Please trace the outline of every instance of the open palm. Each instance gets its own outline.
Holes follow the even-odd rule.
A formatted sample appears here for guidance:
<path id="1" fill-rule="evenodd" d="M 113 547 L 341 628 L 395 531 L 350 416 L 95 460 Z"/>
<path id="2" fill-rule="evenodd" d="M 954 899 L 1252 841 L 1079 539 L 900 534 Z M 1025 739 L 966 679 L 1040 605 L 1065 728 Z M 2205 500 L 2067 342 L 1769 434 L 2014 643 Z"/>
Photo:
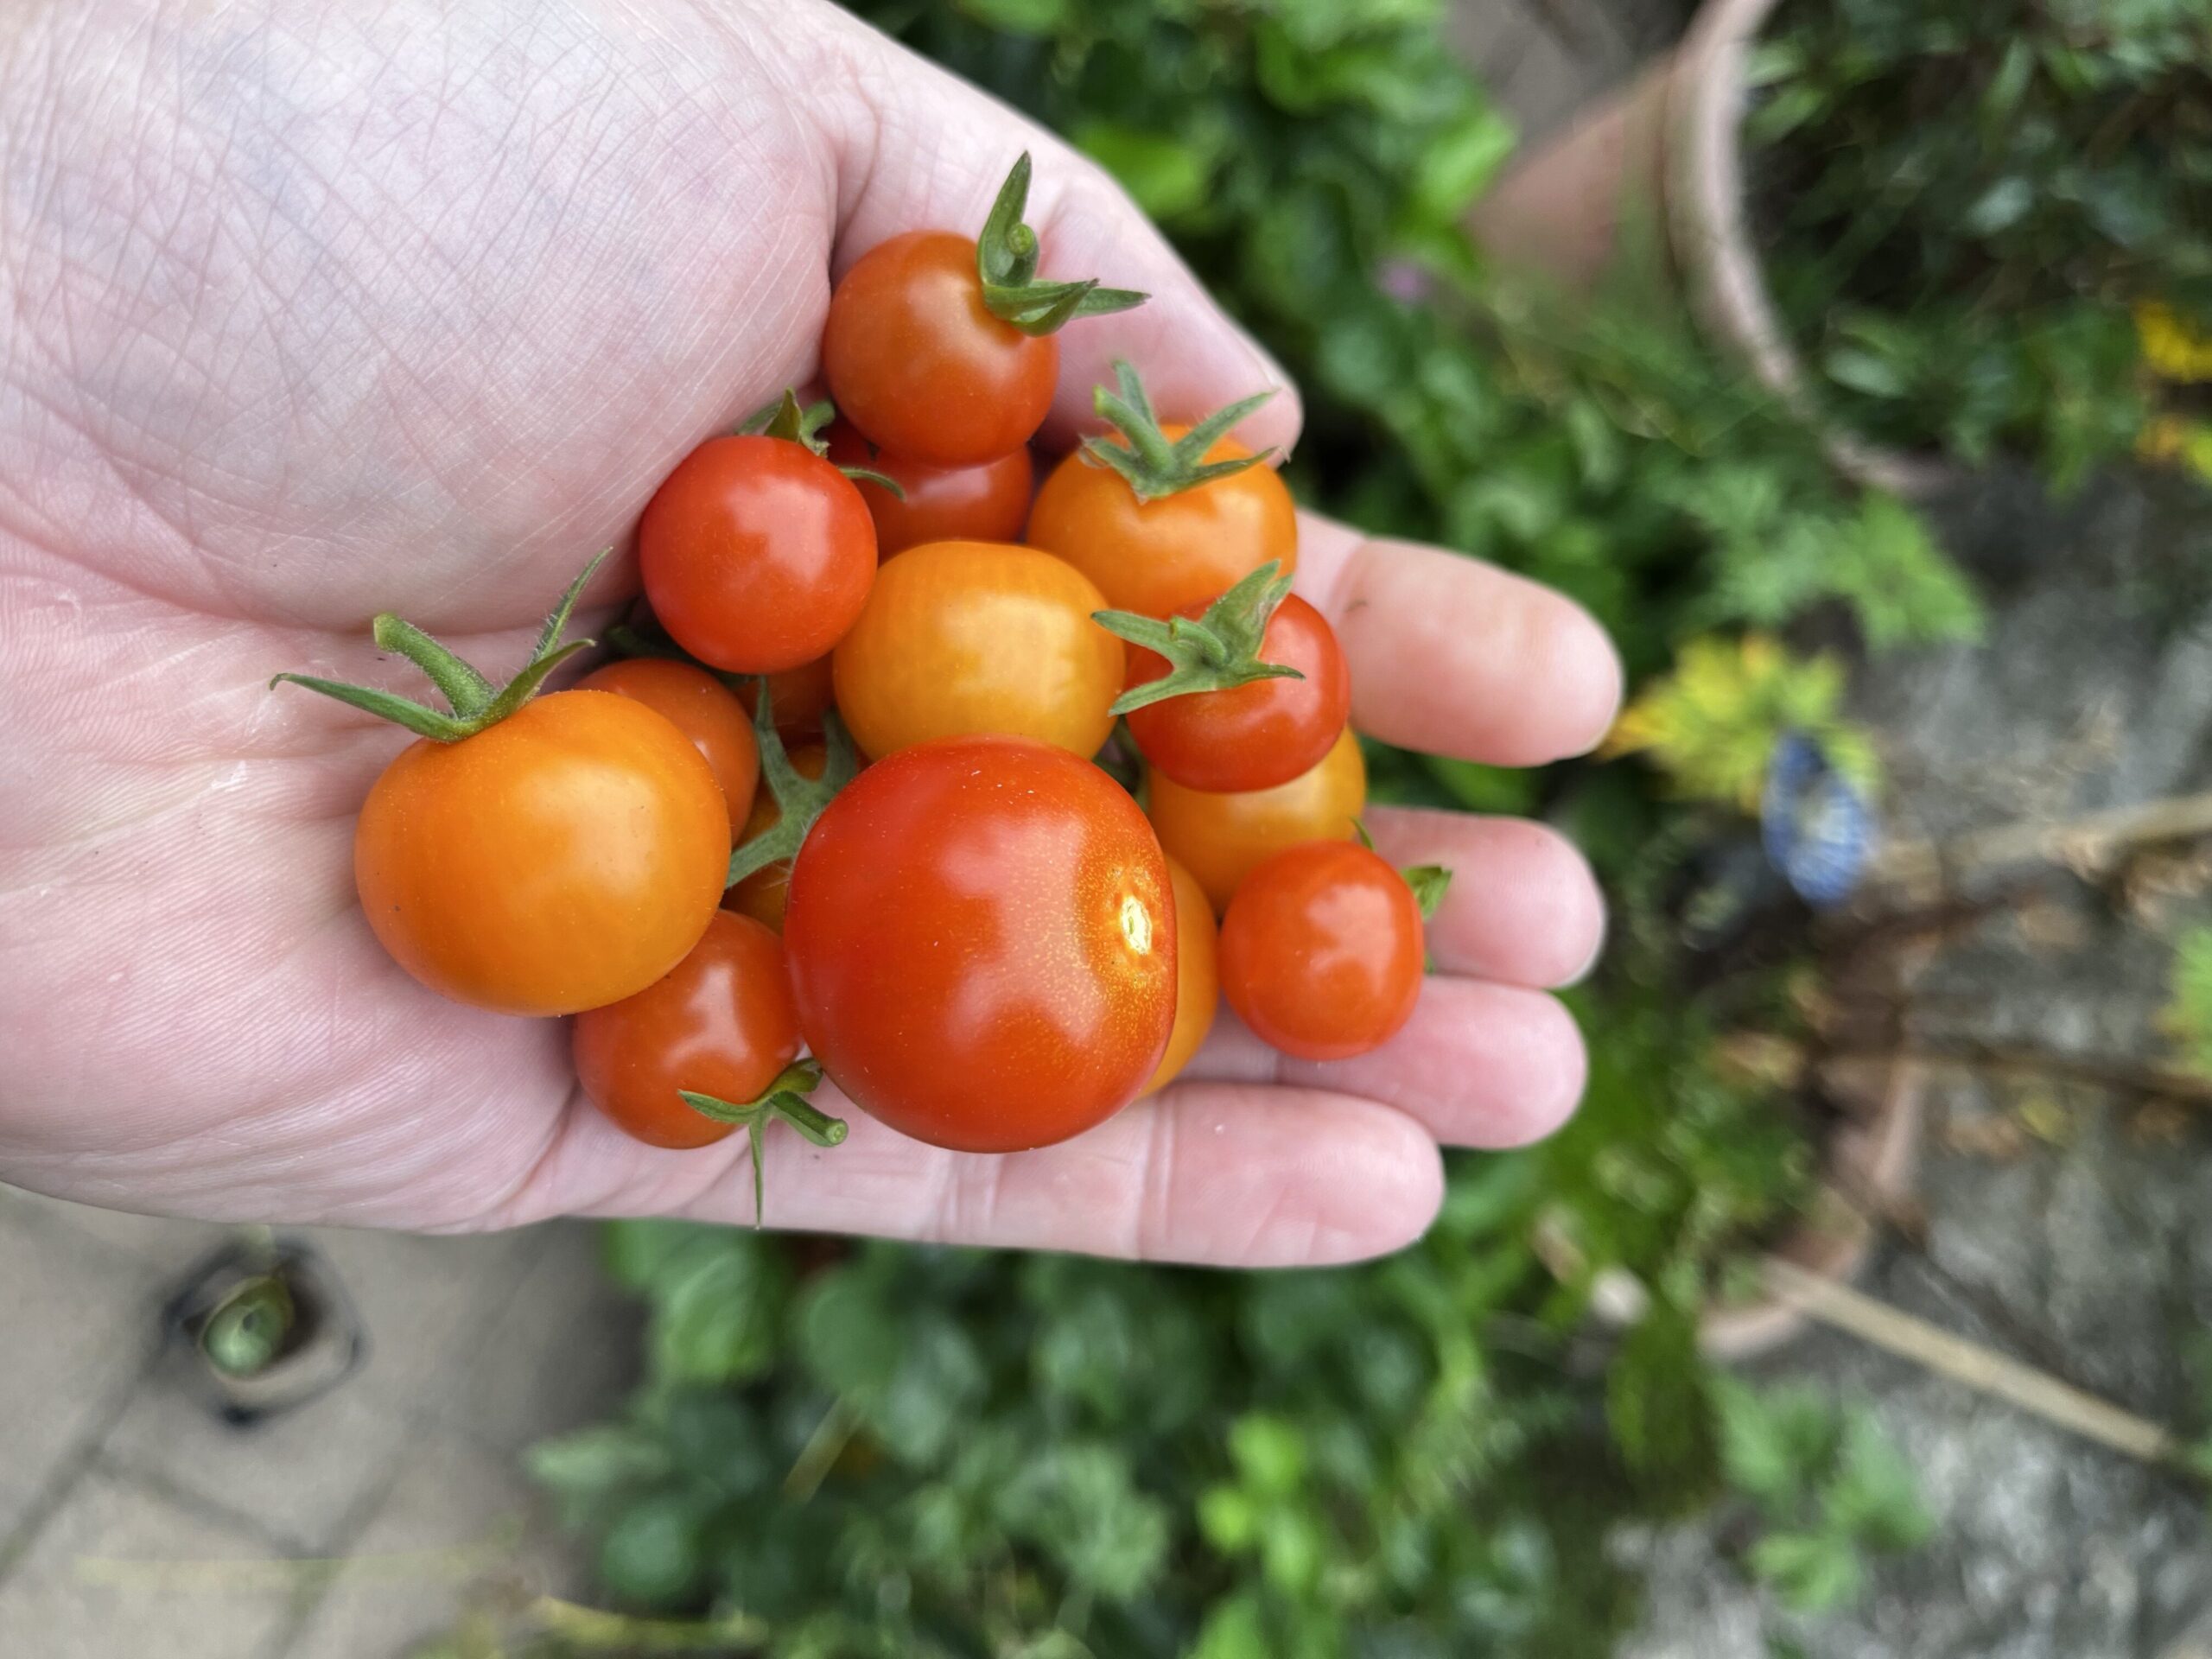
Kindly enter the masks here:
<path id="1" fill-rule="evenodd" d="M 1051 138 L 822 4 L 628 3 L 183 5 L 48 0 L 0 22 L 0 1175 L 94 1204 L 204 1216 L 464 1230 L 569 1213 L 748 1216 L 742 1139 L 681 1154 L 627 1141 L 575 1093 L 564 1028 L 448 1005 L 395 969 L 368 934 L 351 888 L 352 815 L 404 734 L 267 680 L 283 667 L 405 688 L 405 665 L 373 659 L 368 617 L 398 607 L 496 675 L 519 661 L 545 604 L 594 550 L 626 540 L 657 480 L 701 437 L 810 372 L 833 270 L 887 234 L 924 225 L 974 226 L 1015 153 L 1034 149 L 1046 274 L 1094 275 L 1155 296 L 1147 308 L 1071 330 L 1052 439 L 1068 442 L 1109 358 L 1134 359 L 1167 413 L 1188 416 L 1278 381 L 1278 372 L 1216 311 L 1123 196 Z M 1572 1107 L 1583 1065 L 1573 1026 L 1538 987 L 1571 977 L 1597 949 L 1601 910 L 1585 868 L 1555 836 L 1530 825 L 1378 811 L 1373 829 L 1390 857 L 1454 865 L 1459 878 L 1431 935 L 1438 969 L 1407 1032 L 1363 1060 L 1317 1066 L 1274 1058 L 1230 1020 L 1180 1084 L 1068 1146 L 995 1160 L 937 1152 L 853 1116 L 851 1139 L 825 1154 L 777 1130 L 767 1159 L 771 1224 L 1254 1264 L 1340 1259 L 1395 1247 L 1427 1225 L 1440 1192 L 1436 1142 L 1507 1145 L 1546 1131 Z M 1389 740 L 1507 765 L 1544 762 L 1593 741 L 1612 711 L 1618 672 L 1602 636 L 1567 603 L 1478 564 L 1306 522 L 1300 584 L 1337 622 L 1354 671 L 1356 722 Z M 1298 416 L 1287 391 L 1244 429 L 1255 442 L 1287 443 Z M 617 567 L 587 597 L 584 626 L 601 622 L 634 581 Z"/>

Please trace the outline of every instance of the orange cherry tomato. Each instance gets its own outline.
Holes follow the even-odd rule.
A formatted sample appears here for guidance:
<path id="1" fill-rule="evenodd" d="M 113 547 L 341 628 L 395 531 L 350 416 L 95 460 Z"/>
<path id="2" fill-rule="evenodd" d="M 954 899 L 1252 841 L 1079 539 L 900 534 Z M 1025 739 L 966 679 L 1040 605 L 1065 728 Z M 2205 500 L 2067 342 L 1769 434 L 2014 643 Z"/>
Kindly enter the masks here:
<path id="1" fill-rule="evenodd" d="M 831 657 L 825 655 L 801 665 L 767 675 L 775 727 L 787 743 L 821 737 L 823 716 L 835 702 Z M 758 694 L 749 682 L 737 693 L 748 719 L 754 714 Z"/>
<path id="2" fill-rule="evenodd" d="M 780 933 L 785 923 L 791 860 L 778 860 L 746 876 L 728 891 L 723 905 Z M 750 813 L 734 844 L 746 843 L 780 823 L 781 810 L 772 796 L 765 787 L 757 793 Z M 819 779 L 827 767 L 827 750 L 817 742 L 792 750 L 789 755 L 795 770 L 808 779 Z"/>
<path id="3" fill-rule="evenodd" d="M 1219 1000 L 1215 918 L 1203 891 L 1189 871 L 1171 857 L 1167 861 L 1172 883 L 1177 938 L 1177 993 L 1174 1021 L 1165 1055 L 1142 1092 L 1147 1096 L 1157 1091 L 1180 1073 L 1203 1044 L 1214 1022 Z"/>
<path id="4" fill-rule="evenodd" d="M 657 620 L 690 655 L 725 672 L 764 673 L 795 668 L 826 654 L 857 616 L 874 580 L 876 561 L 873 522 L 855 486 L 834 465 L 798 442 L 761 435 L 709 438 L 677 467 L 647 505 L 638 531 L 642 583 Z"/>
<path id="5" fill-rule="evenodd" d="M 664 658 L 641 658 L 607 664 L 579 681 L 575 689 L 601 690 L 628 697 L 659 712 L 692 742 L 713 770 L 734 826 L 744 823 L 753 804 L 759 775 L 759 751 L 747 711 L 735 696 L 711 674 L 689 664 Z"/>
<path id="6" fill-rule="evenodd" d="M 901 486 L 903 498 L 868 480 L 855 480 L 875 524 L 879 558 L 886 559 L 912 546 L 944 540 L 1012 542 L 1019 540 L 1028 515 L 1033 481 L 1033 461 L 1026 445 L 976 466 L 943 467 L 873 446 L 849 425 L 840 421 L 829 433 L 829 458 L 837 465 L 864 467 L 887 476 Z"/>
<path id="7" fill-rule="evenodd" d="M 946 231 L 917 231 L 892 238 L 863 255 L 838 282 L 832 294 L 822 343 L 822 368 L 831 397 L 846 420 L 873 442 L 894 454 L 945 467 L 973 467 L 1005 456 L 1028 442 L 1050 410 L 1058 374 L 1058 345 L 1052 336 L 1032 336 L 992 314 L 985 305 L 975 239 Z"/>
<path id="8" fill-rule="evenodd" d="M 799 1038 L 783 945 L 772 931 L 750 918 L 718 912 L 696 945 L 674 970 L 630 998 L 579 1015 L 573 1030 L 572 1052 L 579 1084 L 602 1113 L 635 1139 L 659 1147 L 686 1148 L 709 1145 L 733 1133 L 737 1126 L 710 1119 L 685 1103 L 678 1091 L 690 1090 L 741 1106 L 760 1096 L 798 1053 Z"/>
<path id="9" fill-rule="evenodd" d="M 1216 793 L 1189 790 L 1153 770 L 1149 776 L 1149 815 L 1167 854 L 1188 867 L 1217 912 L 1224 910 L 1241 881 L 1254 867 L 1274 852 L 1304 842 L 1332 839 L 1351 841 L 1365 804 L 1365 768 L 1357 736 L 1347 727 L 1319 765 L 1290 782 L 1268 790 L 1238 793 Z"/>
<path id="10" fill-rule="evenodd" d="M 1294 1058 L 1319 1061 L 1347 1058 L 1375 1049 L 1403 1027 L 1416 1007 L 1424 969 L 1424 930 L 1418 901 L 1404 877 L 1376 853 L 1356 843 L 1317 841 L 1274 854 L 1249 872 L 1229 906 L 1219 935 L 1219 969 L 1224 992 L 1241 1019 L 1262 1041 Z"/>
<path id="11" fill-rule="evenodd" d="M 1072 567 L 1034 549 L 1007 544 L 948 541 L 916 548 L 884 564 L 865 610 L 834 654 L 836 704 L 861 751 L 875 758 L 931 739 L 990 733 L 1033 737 L 1088 758 L 1102 747 L 1114 723 L 1109 709 L 1121 689 L 1126 663 L 1122 642 L 1090 620 L 1104 603 L 1096 588 Z"/>
<path id="12" fill-rule="evenodd" d="M 361 810 L 353 848 L 357 887 L 370 927 L 400 965 L 429 988 L 461 1002 L 515 1014 L 559 1015 L 602 1006 L 636 994 L 676 966 L 698 940 L 718 906 L 731 844 L 726 800 L 708 763 L 672 723 L 642 702 L 599 691 L 572 690 L 539 697 L 479 734 L 450 744 L 420 740 L 399 753 L 376 782 Z"/>
<path id="13" fill-rule="evenodd" d="M 1344 731 L 1350 710 L 1351 678 L 1332 630 L 1319 612 L 1300 597 L 1288 595 L 1268 620 L 1258 653 L 1261 661 L 1299 669 L 1303 678 L 1264 678 L 1226 690 L 1195 692 L 1144 706 L 1128 715 L 1130 735 L 1157 772 L 1186 787 L 1220 793 L 1266 790 L 1288 782 L 1318 765 Z M 1131 647 L 1128 684 L 1135 687 L 1167 675 L 1170 665 L 1164 658 L 1141 647 Z M 1204 607 L 1190 607 L 1185 613 L 1196 617 Z"/>
<path id="14" fill-rule="evenodd" d="M 1157 1070 L 1174 1023 L 1179 976 L 1174 904 L 1166 862 L 1135 803 L 1099 768 L 1047 744 L 999 736 L 944 740 L 906 749 L 865 771 L 823 810 L 795 862 L 785 931 L 802 1031 L 814 1055 L 848 1096 L 893 1129 L 931 1144 L 966 1151 L 1004 1152 L 1052 1144 L 1084 1131 L 1129 1103 Z"/>
<path id="15" fill-rule="evenodd" d="M 1076 565 L 1098 586 L 1112 607 L 1162 618 L 1207 604 L 1271 559 L 1288 575 L 1297 566 L 1295 504 L 1273 468 L 1262 465 L 1141 504 L 1125 480 L 1108 467 L 1089 463 L 1079 450 L 1064 458 L 1049 474 L 1033 505 L 1027 540 Z M 1208 449 L 1207 462 L 1241 457 L 1252 452 L 1226 436 Z M 1164 425 L 1161 431 L 1172 441 L 1188 429 L 1184 425 Z"/>

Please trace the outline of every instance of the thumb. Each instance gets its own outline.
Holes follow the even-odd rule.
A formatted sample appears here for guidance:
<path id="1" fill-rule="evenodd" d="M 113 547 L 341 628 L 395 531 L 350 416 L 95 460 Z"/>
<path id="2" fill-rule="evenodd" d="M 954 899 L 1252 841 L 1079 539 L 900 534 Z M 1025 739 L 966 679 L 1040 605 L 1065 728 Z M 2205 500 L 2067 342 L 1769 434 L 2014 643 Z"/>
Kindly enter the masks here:
<path id="1" fill-rule="evenodd" d="M 1035 163 L 1027 218 L 1040 238 L 1040 276 L 1064 280 L 1096 277 L 1107 286 L 1143 290 L 1148 301 L 1129 311 L 1078 321 L 1062 331 L 1058 390 L 1041 439 L 1048 447 L 1065 448 L 1099 425 L 1091 407 L 1092 387 L 1109 381 L 1115 359 L 1135 364 L 1164 418 L 1189 420 L 1266 389 L 1277 394 L 1236 429 L 1252 448 L 1289 447 L 1300 430 L 1300 400 L 1281 369 L 1213 301 L 1158 231 L 1103 169 L 1022 116 L 845 14 L 823 6 L 839 73 L 823 77 L 817 94 L 837 178 L 836 275 L 887 238 L 920 228 L 979 230 L 1011 165 L 1027 149 Z"/>

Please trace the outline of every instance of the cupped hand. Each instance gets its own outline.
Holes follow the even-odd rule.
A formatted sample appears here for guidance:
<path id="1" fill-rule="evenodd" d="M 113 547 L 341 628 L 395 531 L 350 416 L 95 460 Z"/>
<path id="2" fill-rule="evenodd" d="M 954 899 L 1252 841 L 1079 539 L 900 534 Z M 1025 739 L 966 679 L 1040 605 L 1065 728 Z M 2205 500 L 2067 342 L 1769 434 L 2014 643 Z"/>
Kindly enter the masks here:
<path id="1" fill-rule="evenodd" d="M 1070 328 L 1050 441 L 1071 442 L 1111 359 L 1133 359 L 1166 414 L 1189 416 L 1281 380 L 1097 169 L 1009 112 L 823 4 L 280 4 L 226 7 L 42 0 L 0 22 L 0 1174 L 19 1185 L 116 1208 L 210 1217 L 464 1230 L 575 1213 L 751 1218 L 743 1137 L 689 1154 L 645 1148 L 604 1123 L 574 1087 L 565 1028 L 446 1004 L 390 963 L 359 917 L 350 875 L 353 814 L 404 734 L 267 680 L 279 668 L 414 690 L 366 642 L 371 614 L 397 607 L 496 674 L 526 655 L 535 620 L 592 550 L 626 541 L 656 482 L 696 442 L 811 372 L 832 275 L 880 238 L 914 226 L 975 226 L 1015 154 L 1033 150 L 1045 270 L 1149 290 L 1148 306 Z M 1374 1055 L 1332 1065 L 1281 1060 L 1224 1019 L 1182 1081 L 1071 1144 L 1011 1157 L 958 1156 L 907 1141 L 853 1112 L 850 1140 L 827 1153 L 774 1133 L 766 1168 L 770 1225 L 1245 1265 L 1340 1261 L 1397 1247 L 1427 1226 L 1441 1192 L 1437 1143 L 1503 1147 L 1546 1133 L 1573 1108 L 1585 1064 L 1573 1026 L 1541 988 L 1573 978 L 1599 948 L 1602 909 L 1586 867 L 1549 830 L 1523 823 L 1379 810 L 1372 830 L 1394 861 L 1449 864 L 1459 878 L 1431 931 L 1436 966 L 1410 1027 Z M 1355 677 L 1355 723 L 1389 741 L 1515 766 L 1579 753 L 1605 728 L 1619 692 L 1617 661 L 1596 626 L 1565 601 L 1483 564 L 1306 519 L 1299 586 L 1338 626 Z M 1287 388 L 1243 429 L 1255 444 L 1288 444 L 1299 417 Z M 635 582 L 620 568 L 594 587 L 584 621 L 601 623 Z"/>

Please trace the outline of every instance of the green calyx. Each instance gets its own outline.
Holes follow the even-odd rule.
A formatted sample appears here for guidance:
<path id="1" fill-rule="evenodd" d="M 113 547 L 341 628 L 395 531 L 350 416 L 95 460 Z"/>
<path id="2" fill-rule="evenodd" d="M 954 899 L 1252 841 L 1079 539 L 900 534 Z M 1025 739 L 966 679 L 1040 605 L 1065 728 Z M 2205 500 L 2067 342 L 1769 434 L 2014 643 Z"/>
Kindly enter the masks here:
<path id="1" fill-rule="evenodd" d="M 843 1142 L 849 1132 L 847 1122 L 823 1113 L 806 1097 L 823 1080 L 821 1065 L 809 1058 L 789 1065 L 757 1099 L 737 1104 L 690 1090 L 677 1091 L 687 1106 L 716 1122 L 741 1125 L 747 1130 L 755 1198 L 755 1227 L 760 1226 L 764 1211 L 765 1185 L 763 1159 L 766 1125 L 772 1120 L 781 1119 L 815 1146 L 828 1148 Z"/>
<path id="2" fill-rule="evenodd" d="M 1109 712 L 1119 716 L 1173 697 L 1223 690 L 1269 678 L 1303 679 L 1302 672 L 1287 665 L 1262 662 L 1258 655 L 1269 621 L 1291 588 L 1292 578 L 1281 573 L 1281 561 L 1271 561 L 1254 570 L 1214 601 L 1200 619 L 1177 616 L 1162 620 L 1119 610 L 1093 613 L 1093 620 L 1115 635 L 1166 658 L 1171 671 L 1161 677 L 1129 688 L 1111 705 Z"/>
<path id="3" fill-rule="evenodd" d="M 836 417 L 834 404 L 826 399 L 802 406 L 792 390 L 787 388 L 778 400 L 757 410 L 736 429 L 736 435 L 763 435 L 798 443 L 819 458 L 826 456 L 828 443 L 818 435 Z M 872 468 L 840 466 L 838 470 L 849 479 L 875 484 L 903 501 L 905 490 L 894 479 Z"/>
<path id="4" fill-rule="evenodd" d="M 1143 302 L 1149 296 L 1138 291 L 1103 288 L 1095 278 L 1074 282 L 1046 282 L 1036 277 L 1040 251 L 1035 232 L 1023 221 L 1032 174 L 1031 156 L 1025 151 L 1014 165 L 993 205 L 977 243 L 977 267 L 986 307 L 997 317 L 1031 336 L 1050 335 L 1073 320 L 1126 310 Z"/>
<path id="5" fill-rule="evenodd" d="M 230 1293 L 207 1317 L 199 1332 L 198 1344 L 211 1366 L 226 1376 L 243 1378 L 258 1375 L 281 1356 L 296 1325 L 296 1307 L 288 1283 L 282 1273 L 273 1271 L 253 1277 Z"/>
<path id="6" fill-rule="evenodd" d="M 1141 504 L 1186 491 L 1262 464 L 1275 453 L 1272 448 L 1250 455 L 1210 462 L 1204 459 L 1214 444 L 1274 395 L 1271 389 L 1226 406 L 1190 428 L 1179 439 L 1169 440 L 1162 430 L 1148 396 L 1135 368 L 1125 361 L 1116 361 L 1116 388 L 1096 387 L 1093 396 L 1095 411 L 1121 435 L 1122 442 L 1103 435 L 1085 439 L 1081 451 L 1087 463 L 1108 467 L 1122 477 Z"/>
<path id="7" fill-rule="evenodd" d="M 753 723 L 762 778 L 779 810 L 779 821 L 733 850 L 725 886 L 733 886 L 770 864 L 796 857 L 806 836 L 832 798 L 858 772 L 857 759 L 850 735 L 834 710 L 825 715 L 823 723 L 827 760 L 821 779 L 807 779 L 791 763 L 773 722 L 769 681 L 765 675 L 758 678 Z"/>
<path id="8" fill-rule="evenodd" d="M 1423 922 L 1430 921 L 1438 911 L 1452 883 L 1453 873 L 1450 868 L 1437 864 L 1405 868 L 1399 872 L 1413 893 Z M 1354 818 L 1353 827 L 1357 842 L 1369 852 L 1376 852 L 1376 845 L 1363 819 Z"/>
<path id="9" fill-rule="evenodd" d="M 449 706 L 449 714 L 387 691 L 289 672 L 272 677 L 270 686 L 290 682 L 401 725 L 419 736 L 442 742 L 461 741 L 512 715 L 533 696 L 550 674 L 574 654 L 593 646 L 590 639 L 563 643 L 563 637 L 581 594 L 612 550 L 597 555 L 575 579 L 543 625 L 529 661 L 505 685 L 495 688 L 482 674 L 422 630 L 392 613 L 381 613 L 372 621 L 372 634 L 379 650 L 404 656 L 423 671 Z"/>

